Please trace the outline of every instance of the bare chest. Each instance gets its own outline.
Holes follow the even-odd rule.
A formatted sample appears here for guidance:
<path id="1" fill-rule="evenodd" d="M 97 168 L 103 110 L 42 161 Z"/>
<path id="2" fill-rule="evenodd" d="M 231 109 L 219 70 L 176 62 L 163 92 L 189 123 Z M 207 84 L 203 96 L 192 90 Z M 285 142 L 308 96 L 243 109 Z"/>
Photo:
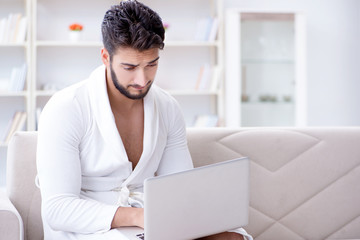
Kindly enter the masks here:
<path id="1" fill-rule="evenodd" d="M 116 120 L 116 125 L 120 136 L 127 154 L 128 160 L 132 163 L 133 169 L 135 168 L 139 161 L 142 153 L 143 151 L 143 137 L 144 127 L 143 121 L 142 117 L 140 121 L 140 119 L 132 119 L 122 120 L 120 119 Z"/>

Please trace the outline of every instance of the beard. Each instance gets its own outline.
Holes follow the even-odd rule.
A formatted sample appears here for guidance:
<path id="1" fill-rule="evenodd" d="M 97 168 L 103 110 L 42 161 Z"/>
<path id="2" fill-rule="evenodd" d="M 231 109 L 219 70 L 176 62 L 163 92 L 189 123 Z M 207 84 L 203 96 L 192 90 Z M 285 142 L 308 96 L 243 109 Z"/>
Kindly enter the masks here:
<path id="1" fill-rule="evenodd" d="M 112 80 L 114 85 L 118 91 L 126 97 L 133 100 L 137 100 L 142 99 L 146 96 L 150 89 L 152 84 L 153 83 L 149 81 L 147 84 L 147 89 L 145 89 L 138 94 L 133 94 L 128 91 L 126 87 L 120 84 L 116 75 L 112 67 L 112 65 L 110 62 L 110 71 Z M 131 86 L 130 84 L 129 86 Z"/>

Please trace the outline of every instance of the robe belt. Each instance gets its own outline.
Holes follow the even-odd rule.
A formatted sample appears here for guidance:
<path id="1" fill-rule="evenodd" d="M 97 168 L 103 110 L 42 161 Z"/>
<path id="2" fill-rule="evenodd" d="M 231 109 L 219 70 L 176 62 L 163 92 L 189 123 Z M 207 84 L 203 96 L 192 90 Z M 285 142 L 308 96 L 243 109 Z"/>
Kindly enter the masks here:
<path id="1" fill-rule="evenodd" d="M 142 208 L 144 207 L 143 194 L 142 192 L 136 192 L 130 191 L 128 187 L 124 186 L 122 187 L 116 188 L 113 190 L 119 192 L 119 197 L 117 203 L 118 206 L 125 207 L 137 207 Z"/>
<path id="2" fill-rule="evenodd" d="M 125 207 L 134 207 L 143 208 L 144 206 L 143 195 L 145 195 L 141 192 L 133 192 L 129 190 L 126 186 L 122 187 L 119 187 L 112 190 L 118 192 L 119 192 L 119 197 L 117 203 L 118 206 Z M 38 175 L 36 175 L 35 180 L 35 185 L 39 188 L 40 188 L 40 184 L 39 180 Z"/>

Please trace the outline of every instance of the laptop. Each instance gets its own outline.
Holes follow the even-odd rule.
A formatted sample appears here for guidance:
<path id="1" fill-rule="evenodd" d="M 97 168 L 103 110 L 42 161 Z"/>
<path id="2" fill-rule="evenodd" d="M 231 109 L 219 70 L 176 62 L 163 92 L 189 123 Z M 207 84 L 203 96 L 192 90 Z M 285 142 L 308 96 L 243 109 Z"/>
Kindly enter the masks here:
<path id="1" fill-rule="evenodd" d="M 117 229 L 130 240 L 137 240 L 141 239 L 150 240 L 166 240 L 170 239 L 175 240 L 193 239 L 231 230 L 247 225 L 248 221 L 249 193 L 249 159 L 245 157 L 204 166 L 185 171 L 167 175 L 146 179 L 144 183 L 144 207 L 145 229 L 134 227 L 124 227 Z"/>

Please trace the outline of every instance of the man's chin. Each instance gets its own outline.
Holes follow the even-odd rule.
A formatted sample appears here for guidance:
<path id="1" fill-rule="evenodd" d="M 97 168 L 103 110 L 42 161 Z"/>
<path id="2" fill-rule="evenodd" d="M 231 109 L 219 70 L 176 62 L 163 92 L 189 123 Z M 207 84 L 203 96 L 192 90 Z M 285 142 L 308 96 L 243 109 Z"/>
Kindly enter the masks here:
<path id="1" fill-rule="evenodd" d="M 128 94 L 130 95 L 124 95 L 128 98 L 134 100 L 139 100 L 145 98 L 146 94 L 136 95 L 132 95 Z"/>
<path id="2" fill-rule="evenodd" d="M 141 91 L 137 90 L 136 92 L 138 93 L 133 93 L 127 92 L 122 94 L 124 95 L 128 98 L 135 100 L 137 100 L 145 98 L 145 97 L 148 93 L 150 89 L 150 85 L 148 88 L 140 90 Z"/>

